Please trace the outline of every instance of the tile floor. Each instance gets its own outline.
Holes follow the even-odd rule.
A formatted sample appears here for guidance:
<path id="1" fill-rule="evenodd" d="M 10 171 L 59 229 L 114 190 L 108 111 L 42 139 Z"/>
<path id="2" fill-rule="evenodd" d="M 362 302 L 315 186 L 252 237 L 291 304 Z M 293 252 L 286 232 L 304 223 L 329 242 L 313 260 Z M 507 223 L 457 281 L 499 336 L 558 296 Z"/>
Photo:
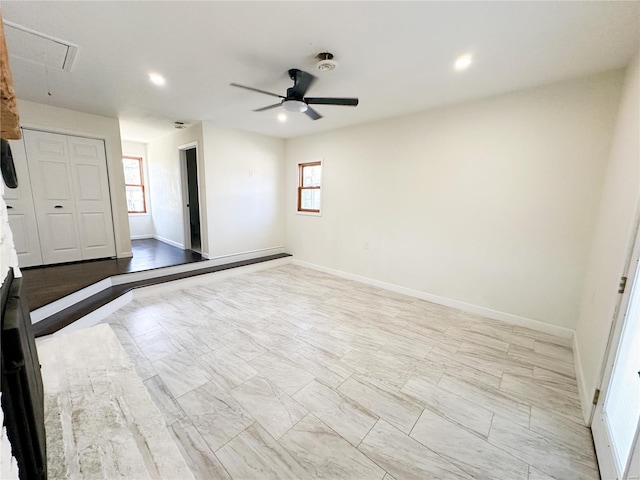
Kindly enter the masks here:
<path id="1" fill-rule="evenodd" d="M 53 480 L 82 480 L 149 479 L 194 480 L 185 460 L 139 378 L 127 355 L 109 325 L 100 325 L 59 336 L 50 336 L 36 340 L 43 381 L 47 463 L 47 478 Z M 42 478 L 42 475 L 27 474 L 22 479 Z M 11 475 L 4 477 L 0 474 L 0 478 L 18 478 Z"/>
<path id="2" fill-rule="evenodd" d="M 570 344 L 568 340 L 491 320 L 300 267 L 289 265 L 208 282 L 200 286 L 136 300 L 107 319 L 132 359 L 196 478 L 247 479 L 506 479 L 599 479 L 590 432 L 582 423 Z"/>

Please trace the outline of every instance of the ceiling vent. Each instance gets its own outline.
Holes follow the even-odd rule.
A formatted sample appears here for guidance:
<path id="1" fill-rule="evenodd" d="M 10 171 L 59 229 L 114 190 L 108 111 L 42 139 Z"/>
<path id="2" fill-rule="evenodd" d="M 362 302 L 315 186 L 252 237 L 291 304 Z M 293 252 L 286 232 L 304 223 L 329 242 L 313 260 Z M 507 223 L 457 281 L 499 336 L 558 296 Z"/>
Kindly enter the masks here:
<path id="1" fill-rule="evenodd" d="M 7 46 L 10 55 L 53 68 L 70 71 L 74 62 L 78 48 L 76 45 L 27 28 L 23 26 L 4 20 L 4 29 Z"/>

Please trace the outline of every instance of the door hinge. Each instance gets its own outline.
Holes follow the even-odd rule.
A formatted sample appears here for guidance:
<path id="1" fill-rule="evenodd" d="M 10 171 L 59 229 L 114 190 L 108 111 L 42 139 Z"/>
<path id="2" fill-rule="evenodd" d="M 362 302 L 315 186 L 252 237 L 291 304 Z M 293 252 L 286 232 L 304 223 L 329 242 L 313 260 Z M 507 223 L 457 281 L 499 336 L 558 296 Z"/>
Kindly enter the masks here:
<path id="1" fill-rule="evenodd" d="M 627 281 L 627 277 L 626 276 L 622 276 L 620 280 L 619 286 L 618 293 L 623 294 L 625 290 Z"/>
<path id="2" fill-rule="evenodd" d="M 593 402 L 594 405 L 596 405 L 598 401 L 600 394 L 600 389 L 596 389 L 594 393 Z"/>

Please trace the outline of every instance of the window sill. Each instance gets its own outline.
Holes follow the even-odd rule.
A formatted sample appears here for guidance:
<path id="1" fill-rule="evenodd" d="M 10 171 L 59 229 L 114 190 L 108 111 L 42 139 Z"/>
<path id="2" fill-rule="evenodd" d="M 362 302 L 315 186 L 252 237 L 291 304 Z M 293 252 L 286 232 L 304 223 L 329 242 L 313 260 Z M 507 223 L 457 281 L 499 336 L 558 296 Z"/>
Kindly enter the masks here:
<path id="1" fill-rule="evenodd" d="M 296 209 L 295 213 L 298 215 L 308 216 L 312 216 L 321 217 L 322 215 L 322 211 L 320 212 L 313 212 L 297 211 Z"/>

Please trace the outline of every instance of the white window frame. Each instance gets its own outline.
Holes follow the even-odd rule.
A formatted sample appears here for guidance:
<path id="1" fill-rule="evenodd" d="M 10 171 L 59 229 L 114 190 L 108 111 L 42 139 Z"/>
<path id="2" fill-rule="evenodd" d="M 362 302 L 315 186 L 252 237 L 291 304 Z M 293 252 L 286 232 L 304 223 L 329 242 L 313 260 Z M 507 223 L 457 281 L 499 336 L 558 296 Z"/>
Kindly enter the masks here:
<path id="1" fill-rule="evenodd" d="M 299 215 L 321 217 L 323 213 L 323 207 L 324 193 L 323 188 L 325 172 L 324 163 L 323 159 L 312 159 L 314 160 L 301 161 L 296 163 L 296 173 L 295 208 L 295 213 Z M 319 212 L 309 211 L 299 211 L 300 199 L 300 174 L 301 166 L 309 164 L 319 164 L 321 168 L 320 195 L 320 203 Z"/>
<path id="2" fill-rule="evenodd" d="M 146 156 L 138 154 L 133 155 L 125 154 L 123 153 L 122 158 L 137 159 L 141 160 L 142 177 L 143 185 L 144 199 L 146 211 L 144 212 L 128 212 L 128 216 L 151 216 L 150 197 L 148 187 L 148 178 L 146 160 Z"/>

